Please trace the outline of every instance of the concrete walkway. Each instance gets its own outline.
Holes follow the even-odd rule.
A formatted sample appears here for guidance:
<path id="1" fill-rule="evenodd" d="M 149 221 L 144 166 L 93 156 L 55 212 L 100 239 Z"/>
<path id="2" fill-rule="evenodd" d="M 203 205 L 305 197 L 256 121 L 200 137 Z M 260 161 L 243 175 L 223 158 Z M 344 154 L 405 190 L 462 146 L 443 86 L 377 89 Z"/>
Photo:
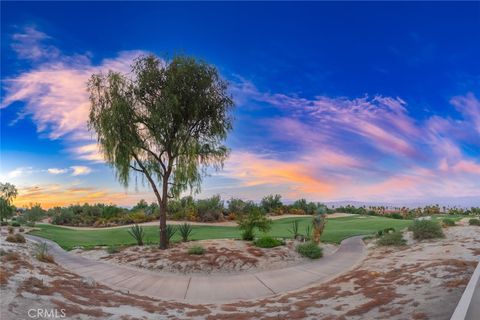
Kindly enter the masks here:
<path id="1" fill-rule="evenodd" d="M 364 259 L 366 251 L 361 236 L 352 237 L 344 240 L 334 254 L 309 263 L 270 271 L 230 275 L 176 275 L 157 272 L 88 259 L 66 252 L 54 242 L 35 236 L 27 235 L 27 239 L 33 242 L 46 242 L 57 263 L 69 270 L 83 277 L 90 277 L 99 283 L 118 289 L 159 299 L 172 300 L 191 303 L 213 303 L 226 302 L 244 299 L 257 299 L 284 292 L 299 289 L 327 281 L 349 270 Z"/>

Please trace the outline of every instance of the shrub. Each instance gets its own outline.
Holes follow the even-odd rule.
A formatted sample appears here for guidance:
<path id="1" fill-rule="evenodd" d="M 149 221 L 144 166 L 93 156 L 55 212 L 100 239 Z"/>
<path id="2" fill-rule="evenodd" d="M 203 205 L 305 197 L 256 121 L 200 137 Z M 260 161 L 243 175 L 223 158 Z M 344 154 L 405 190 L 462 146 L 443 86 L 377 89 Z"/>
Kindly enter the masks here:
<path id="1" fill-rule="evenodd" d="M 254 234 L 253 229 L 246 229 L 248 230 L 244 230 L 241 235 L 242 239 L 243 240 L 248 241 L 252 241 L 254 238 Z"/>
<path id="2" fill-rule="evenodd" d="M 195 202 L 197 213 L 199 218 L 201 222 L 216 221 L 223 220 L 223 216 L 224 204 L 219 195 L 215 195 L 210 198 L 204 199 L 200 199 Z"/>
<path id="3" fill-rule="evenodd" d="M 28 227 L 35 227 L 35 223 L 33 222 L 27 222 L 26 225 Z"/>
<path id="4" fill-rule="evenodd" d="M 145 234 L 143 228 L 140 226 L 136 224 L 130 228 L 129 229 L 128 231 L 130 235 L 134 238 L 139 246 L 143 246 L 143 239 Z"/>
<path id="5" fill-rule="evenodd" d="M 392 213 L 385 216 L 393 219 L 403 219 L 403 216 L 401 214 L 397 213 Z"/>
<path id="6" fill-rule="evenodd" d="M 265 236 L 263 237 L 258 239 L 254 241 L 255 246 L 263 248 L 271 248 L 279 246 L 284 244 L 283 242 L 270 236 Z"/>
<path id="7" fill-rule="evenodd" d="M 291 233 L 292 234 L 294 239 L 296 239 L 299 234 L 299 221 L 297 220 L 293 220 L 291 224 L 291 228 L 288 229 L 289 233 Z"/>
<path id="8" fill-rule="evenodd" d="M 237 221 L 239 225 L 240 230 L 242 230 L 242 239 L 247 240 L 253 240 L 254 236 L 254 229 L 257 228 L 263 232 L 267 232 L 271 227 L 271 220 L 267 218 L 264 211 L 257 207 L 252 207 L 247 214 L 241 216 Z"/>
<path id="9" fill-rule="evenodd" d="M 401 232 L 393 232 L 391 233 L 387 233 L 383 234 L 379 240 L 377 242 L 378 245 L 383 246 L 399 246 L 407 244 L 405 239 L 403 239 L 403 236 Z"/>
<path id="10" fill-rule="evenodd" d="M 35 256 L 37 259 L 37 260 L 48 263 L 54 263 L 54 259 L 53 256 L 48 253 L 48 246 L 46 242 L 40 242 L 42 243 L 37 243 L 35 246 Z"/>
<path id="11" fill-rule="evenodd" d="M 183 224 L 178 226 L 178 230 L 182 239 L 183 242 L 187 242 L 189 237 L 191 234 L 193 230 L 192 225 L 187 223 L 186 223 Z"/>
<path id="12" fill-rule="evenodd" d="M 166 228 L 167 237 L 169 244 L 172 238 L 176 233 L 177 232 L 177 228 L 175 226 L 171 225 L 167 225 Z"/>
<path id="13" fill-rule="evenodd" d="M 297 252 L 303 256 L 312 259 L 317 259 L 323 256 L 323 250 L 316 244 L 312 242 L 307 242 L 309 243 L 299 244 L 296 248 Z"/>
<path id="14" fill-rule="evenodd" d="M 20 232 L 24 232 L 24 228 L 19 228 L 18 232 L 19 231 Z"/>
<path id="15" fill-rule="evenodd" d="M 16 243 L 25 243 L 26 241 L 23 235 L 16 233 L 18 234 L 12 235 L 12 234 L 7 236 L 6 241 Z"/>
<path id="16" fill-rule="evenodd" d="M 107 252 L 107 253 L 111 254 L 118 253 L 120 251 L 118 247 L 117 246 L 113 244 L 114 245 L 109 245 L 106 250 Z"/>
<path id="17" fill-rule="evenodd" d="M 480 226 L 480 219 L 474 218 L 469 220 L 469 225 L 476 226 Z"/>
<path id="18" fill-rule="evenodd" d="M 9 234 L 13 234 L 14 232 L 14 228 L 11 226 L 8 227 L 8 232 Z"/>
<path id="19" fill-rule="evenodd" d="M 8 222 L 6 221 L 1 221 L 0 224 L 2 226 L 8 226 Z"/>
<path id="20" fill-rule="evenodd" d="M 11 225 L 13 227 L 20 227 L 20 223 L 16 222 L 12 222 Z"/>
<path id="21" fill-rule="evenodd" d="M 431 220 L 416 220 L 410 225 L 409 230 L 413 232 L 413 238 L 417 240 L 440 238 L 444 237 L 442 229 L 439 223 Z"/>
<path id="22" fill-rule="evenodd" d="M 446 218 L 442 220 L 443 225 L 446 226 L 455 226 L 455 221 L 451 219 L 447 218 Z"/>
<path id="23" fill-rule="evenodd" d="M 203 255 L 205 252 L 205 250 L 202 246 L 198 245 L 193 245 L 195 246 L 191 246 L 188 250 L 188 254 L 193 255 Z"/>
<path id="24" fill-rule="evenodd" d="M 395 229 L 392 227 L 388 228 L 386 228 L 382 230 L 377 231 L 377 237 L 380 237 L 386 234 L 390 233 L 395 232 Z"/>

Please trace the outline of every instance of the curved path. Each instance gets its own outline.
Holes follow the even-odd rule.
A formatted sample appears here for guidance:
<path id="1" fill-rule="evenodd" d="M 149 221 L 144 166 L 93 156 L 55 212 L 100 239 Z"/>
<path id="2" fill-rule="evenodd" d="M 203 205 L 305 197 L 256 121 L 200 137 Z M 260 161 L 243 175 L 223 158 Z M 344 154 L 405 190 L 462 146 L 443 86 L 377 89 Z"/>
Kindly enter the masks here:
<path id="1" fill-rule="evenodd" d="M 303 288 L 329 280 L 351 269 L 365 257 L 365 246 L 361 235 L 343 240 L 338 250 L 333 254 L 309 263 L 276 270 L 230 275 L 179 275 L 157 272 L 88 259 L 66 252 L 54 242 L 35 236 L 27 235 L 27 239 L 33 242 L 46 242 L 57 263 L 69 270 L 83 277 L 90 277 L 99 283 L 118 289 L 136 294 L 160 299 L 173 300 L 190 303 L 213 303 L 226 302 L 243 299 L 252 299 L 263 298 L 270 295 Z"/>

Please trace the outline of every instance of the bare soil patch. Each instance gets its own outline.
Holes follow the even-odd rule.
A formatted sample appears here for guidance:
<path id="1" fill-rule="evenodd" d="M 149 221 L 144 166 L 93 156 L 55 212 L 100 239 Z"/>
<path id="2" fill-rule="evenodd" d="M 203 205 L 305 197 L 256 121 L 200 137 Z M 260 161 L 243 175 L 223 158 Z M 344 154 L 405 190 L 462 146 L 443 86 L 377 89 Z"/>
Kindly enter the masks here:
<path id="1" fill-rule="evenodd" d="M 273 248 L 259 248 L 248 242 L 230 239 L 215 239 L 173 244 L 171 248 L 162 250 L 155 246 L 135 246 L 123 248 L 119 253 L 110 254 L 104 249 L 84 250 L 76 249 L 71 252 L 88 258 L 157 271 L 185 274 L 205 274 L 226 273 L 230 274 L 263 270 L 271 270 L 309 262 L 310 260 L 299 255 L 295 249 L 298 242 L 287 240 L 284 245 Z M 192 246 L 202 246 L 205 250 L 204 255 L 194 255 L 188 254 L 188 249 Z M 322 244 L 325 255 L 333 254 L 339 246 L 329 244 Z"/>

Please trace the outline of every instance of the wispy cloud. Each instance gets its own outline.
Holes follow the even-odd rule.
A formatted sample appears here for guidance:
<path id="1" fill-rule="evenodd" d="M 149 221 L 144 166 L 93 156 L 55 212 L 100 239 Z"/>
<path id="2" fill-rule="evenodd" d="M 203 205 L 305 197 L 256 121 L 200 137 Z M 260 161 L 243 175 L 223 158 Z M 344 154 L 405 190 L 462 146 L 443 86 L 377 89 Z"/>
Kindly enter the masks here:
<path id="1" fill-rule="evenodd" d="M 92 169 L 88 167 L 84 166 L 72 166 L 71 169 L 73 170 L 72 175 L 73 176 L 86 175 L 92 172 Z"/>
<path id="2" fill-rule="evenodd" d="M 31 61 L 33 65 L 31 69 L 3 81 L 3 85 L 6 93 L 1 105 L 2 109 L 17 101 L 25 102 L 25 106 L 19 115 L 19 120 L 29 115 L 36 125 L 38 133 L 43 133 L 53 140 L 61 138 L 76 144 L 75 150 L 87 150 L 94 142 L 87 128 L 87 124 L 89 109 L 89 102 L 86 84 L 91 75 L 102 71 L 113 70 L 124 72 L 128 71 L 133 59 L 144 52 L 140 51 L 132 51 L 120 52 L 117 57 L 103 60 L 97 65 L 92 63 L 89 55 L 77 55 L 69 56 L 62 53 L 59 49 L 45 43 L 51 37 L 29 26 L 23 32 L 13 35 L 14 42 L 12 46 L 21 58 Z M 86 159 L 92 159 L 92 155 L 86 155 Z"/>
<path id="3" fill-rule="evenodd" d="M 47 168 L 47 172 L 51 174 L 57 175 L 67 173 L 68 171 L 68 169 L 51 168 L 49 168 L 48 170 Z"/>

